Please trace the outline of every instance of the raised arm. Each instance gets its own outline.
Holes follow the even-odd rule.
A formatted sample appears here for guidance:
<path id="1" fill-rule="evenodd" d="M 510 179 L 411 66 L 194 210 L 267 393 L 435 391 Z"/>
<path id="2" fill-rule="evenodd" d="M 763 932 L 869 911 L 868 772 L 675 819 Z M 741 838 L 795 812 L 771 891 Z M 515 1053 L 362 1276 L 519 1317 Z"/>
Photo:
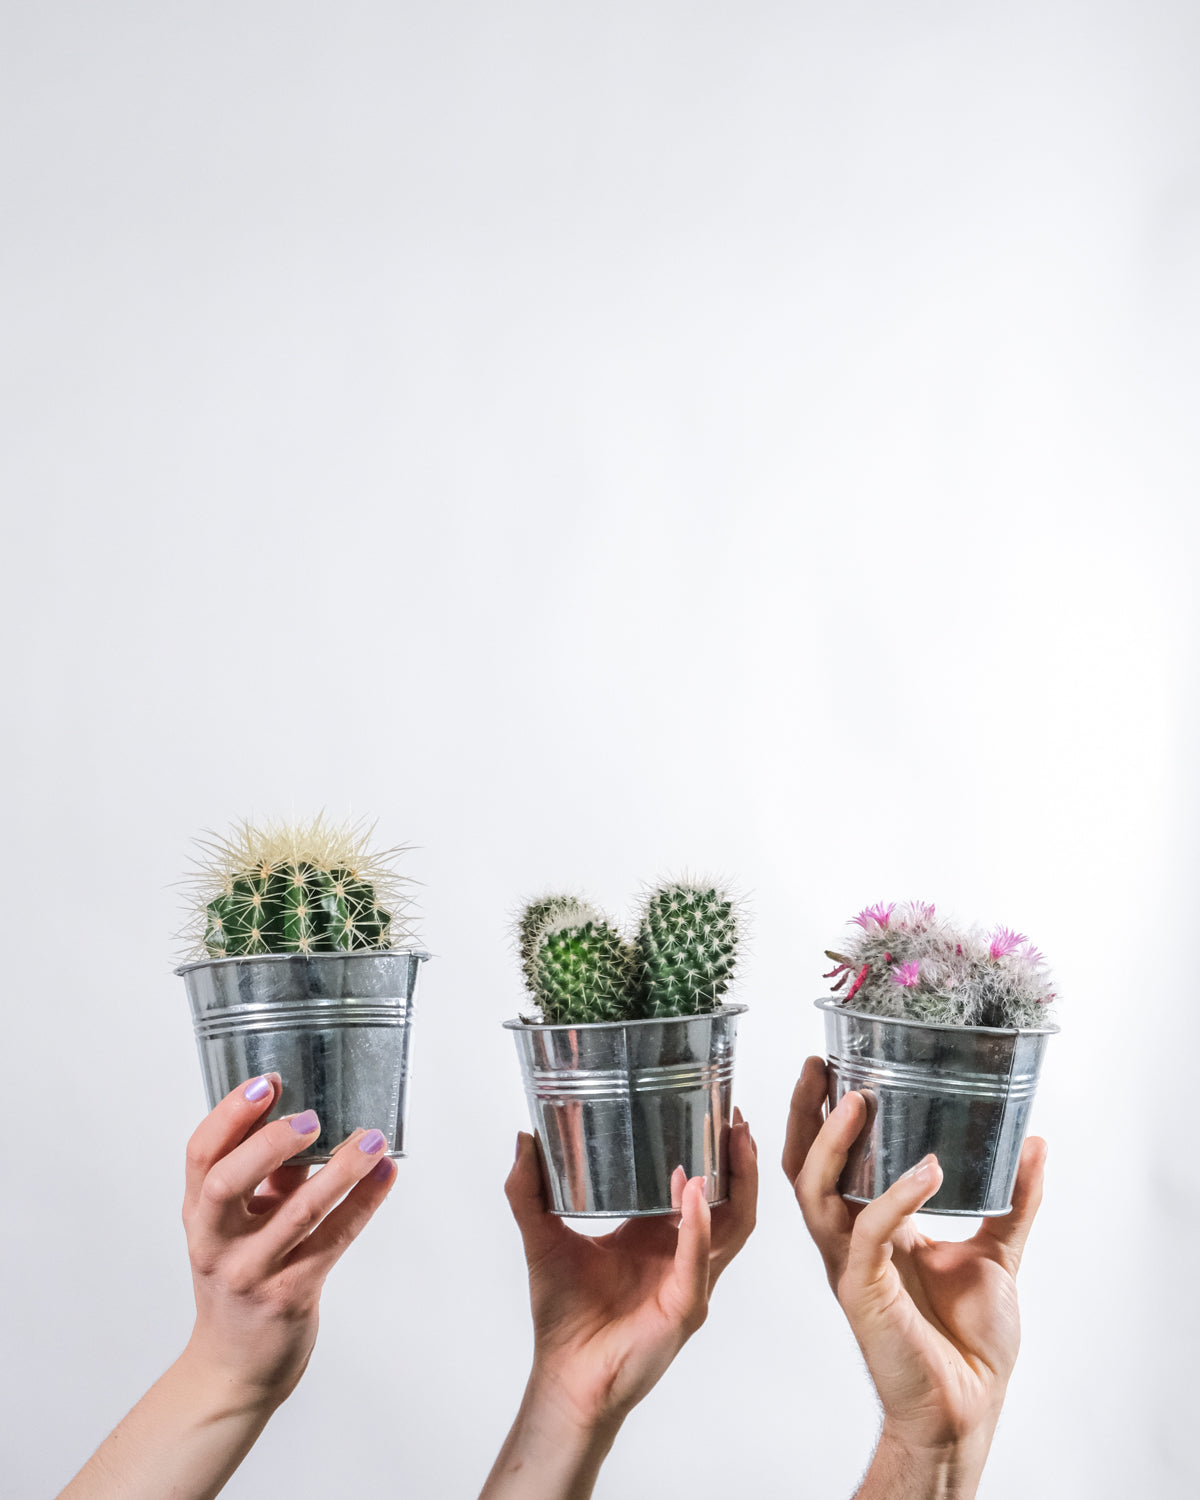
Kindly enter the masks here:
<path id="1" fill-rule="evenodd" d="M 612 1233 L 595 1239 L 579 1235 L 546 1210 L 536 1145 L 531 1135 L 521 1134 L 506 1191 L 523 1239 L 528 1266 L 534 1330 L 533 1365 L 520 1410 L 483 1491 L 480 1500 L 586 1500 L 626 1415 L 657 1383 L 685 1342 L 705 1322 L 712 1287 L 754 1228 L 757 1194 L 757 1152 L 747 1126 L 736 1111 L 729 1144 L 731 1185 L 729 1201 L 709 1210 L 701 1178 L 677 1182 L 682 1189 L 680 1216 L 630 1219 Z"/>
<path id="2" fill-rule="evenodd" d="M 218 1494 L 303 1373 L 317 1334 L 319 1298 L 326 1275 L 386 1196 L 395 1175 L 394 1163 L 381 1155 L 385 1142 L 379 1131 L 357 1130 L 310 1181 L 305 1167 L 288 1167 L 288 1160 L 319 1137 L 320 1123 L 312 1110 L 259 1127 L 279 1096 L 281 1081 L 274 1075 L 249 1081 L 222 1100 L 198 1128 L 189 1143 L 183 1215 L 194 1282 L 197 1320 L 185 1351 L 115 1429 L 60 1496 L 61 1500 L 205 1500 Z"/>
<path id="3" fill-rule="evenodd" d="M 911 1216 L 936 1192 L 943 1174 L 935 1158 L 929 1156 L 870 1205 L 849 1204 L 836 1189 L 849 1149 L 867 1122 L 864 1096 L 848 1092 L 822 1124 L 822 1108 L 826 1095 L 826 1065 L 821 1058 L 809 1058 L 794 1091 L 782 1163 L 835 1292 L 859 1344 L 884 1411 L 878 1447 L 856 1500 L 970 1500 L 976 1493 L 1020 1343 L 1016 1277 L 1023 1249 L 1042 1195 L 1045 1142 L 1033 1136 L 1025 1141 L 1010 1214 L 984 1219 L 974 1237 L 962 1243 L 933 1241 L 920 1232 Z"/>

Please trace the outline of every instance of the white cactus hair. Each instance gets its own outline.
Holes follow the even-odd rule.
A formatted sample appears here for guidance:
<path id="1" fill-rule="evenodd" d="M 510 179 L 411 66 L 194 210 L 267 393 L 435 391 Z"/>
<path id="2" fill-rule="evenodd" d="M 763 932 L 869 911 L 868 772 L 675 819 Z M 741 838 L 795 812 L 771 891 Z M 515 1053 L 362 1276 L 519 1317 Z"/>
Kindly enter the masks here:
<path id="1" fill-rule="evenodd" d="M 1044 957 L 1023 934 L 1001 926 L 986 932 L 979 927 L 961 928 L 936 913 L 931 902 L 910 901 L 866 907 L 850 923 L 859 929 L 836 950 L 826 950 L 836 967 L 824 976 L 836 979 L 833 990 L 847 1007 L 870 1014 L 964 1026 L 1037 1027 L 1047 1023 L 1055 994 Z"/>
<path id="2" fill-rule="evenodd" d="M 414 846 L 405 843 L 377 849 L 373 844 L 378 821 L 364 818 L 336 821 L 323 810 L 306 819 L 240 819 L 224 834 L 208 830 L 195 839 L 191 868 L 180 884 L 186 893 L 187 921 L 179 935 L 188 959 L 208 956 L 204 941 L 208 903 L 232 889 L 232 881 L 239 875 L 307 863 L 319 870 L 347 869 L 359 880 L 373 887 L 379 904 L 390 914 L 389 946 L 400 947 L 415 940 L 412 888 L 419 882 L 396 871 L 396 861 Z"/>

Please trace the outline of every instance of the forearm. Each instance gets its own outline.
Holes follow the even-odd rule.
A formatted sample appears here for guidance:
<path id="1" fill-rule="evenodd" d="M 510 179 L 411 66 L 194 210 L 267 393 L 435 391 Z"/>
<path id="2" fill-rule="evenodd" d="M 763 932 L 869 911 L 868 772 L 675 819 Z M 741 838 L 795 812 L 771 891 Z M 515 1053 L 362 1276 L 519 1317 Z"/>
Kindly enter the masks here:
<path id="1" fill-rule="evenodd" d="M 210 1500 L 217 1496 L 259 1436 L 277 1405 L 260 1394 L 250 1395 L 229 1382 L 189 1347 L 119 1424 L 61 1494 L 58 1500 Z"/>
<path id="2" fill-rule="evenodd" d="M 991 1443 L 991 1430 L 981 1431 L 961 1440 L 930 1446 L 918 1445 L 893 1429 L 885 1422 L 874 1457 L 854 1500 L 971 1500 L 976 1494 Z"/>
<path id="3" fill-rule="evenodd" d="M 481 1493 L 480 1500 L 589 1500 L 601 1467 L 619 1430 L 620 1422 L 589 1425 L 571 1415 L 532 1375 L 518 1414 Z"/>

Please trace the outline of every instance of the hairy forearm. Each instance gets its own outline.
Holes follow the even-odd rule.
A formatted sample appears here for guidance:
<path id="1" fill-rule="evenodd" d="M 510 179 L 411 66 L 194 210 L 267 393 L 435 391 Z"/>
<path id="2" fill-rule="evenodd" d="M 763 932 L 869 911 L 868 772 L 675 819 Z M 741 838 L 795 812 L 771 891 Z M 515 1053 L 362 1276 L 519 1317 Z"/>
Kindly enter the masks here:
<path id="1" fill-rule="evenodd" d="M 620 1428 L 620 1421 L 588 1426 L 563 1410 L 563 1406 L 532 1376 L 519 1412 L 482 1491 L 479 1500 L 589 1500 L 602 1465 Z"/>
<path id="2" fill-rule="evenodd" d="M 262 1431 L 278 1403 L 235 1387 L 189 1348 L 144 1396 L 61 1493 L 59 1500 L 209 1500 L 218 1495 Z"/>
<path id="3" fill-rule="evenodd" d="M 903 1434 L 890 1429 L 885 1421 L 872 1463 L 854 1500 L 974 1500 L 990 1446 L 991 1431 L 979 1432 L 961 1440 L 928 1447 L 911 1442 Z"/>

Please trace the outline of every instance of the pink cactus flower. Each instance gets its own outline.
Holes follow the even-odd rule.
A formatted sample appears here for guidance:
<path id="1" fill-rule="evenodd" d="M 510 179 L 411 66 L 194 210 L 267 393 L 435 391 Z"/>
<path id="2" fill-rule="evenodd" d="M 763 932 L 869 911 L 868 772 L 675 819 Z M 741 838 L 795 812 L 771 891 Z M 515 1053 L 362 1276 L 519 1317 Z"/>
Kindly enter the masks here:
<path id="1" fill-rule="evenodd" d="M 913 960 L 901 964 L 891 972 L 891 979 L 896 983 L 905 987 L 913 987 L 919 983 L 919 961 Z"/>
<path id="2" fill-rule="evenodd" d="M 890 918 L 895 907 L 894 903 L 878 903 L 862 910 L 851 920 L 867 931 L 873 923 L 882 928 L 888 927 Z"/>
<path id="3" fill-rule="evenodd" d="M 989 955 L 994 961 L 1012 952 L 1028 940 L 1024 935 L 1004 927 L 998 927 L 992 937 L 989 947 Z"/>

